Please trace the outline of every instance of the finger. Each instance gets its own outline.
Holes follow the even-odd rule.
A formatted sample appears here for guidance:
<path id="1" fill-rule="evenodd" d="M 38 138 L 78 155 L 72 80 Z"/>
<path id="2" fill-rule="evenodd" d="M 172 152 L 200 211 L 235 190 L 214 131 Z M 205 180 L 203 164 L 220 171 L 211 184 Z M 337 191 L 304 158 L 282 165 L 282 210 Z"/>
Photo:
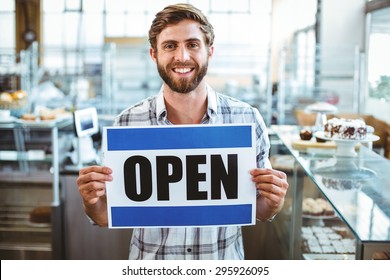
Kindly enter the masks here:
<path id="1" fill-rule="evenodd" d="M 80 175 L 77 180 L 77 184 L 80 186 L 81 185 L 86 184 L 90 182 L 96 181 L 103 182 L 108 181 L 112 181 L 113 179 L 112 175 L 109 174 L 109 175 L 103 173 L 91 172 L 84 175 Z"/>
<path id="2" fill-rule="evenodd" d="M 256 188 L 261 192 L 266 192 L 271 194 L 275 194 L 279 192 L 277 191 L 275 186 L 275 189 L 273 184 L 266 183 L 260 182 L 262 183 L 256 183 Z"/>
<path id="3" fill-rule="evenodd" d="M 275 169 L 263 168 L 254 168 L 256 169 L 252 169 L 250 172 L 252 176 L 267 175 L 272 175 L 272 174 L 282 179 L 286 179 L 287 177 L 286 173 L 283 172 Z"/>
<path id="4" fill-rule="evenodd" d="M 264 183 L 277 185 L 281 185 L 283 181 L 284 180 L 278 177 L 273 174 L 269 174 L 271 175 L 262 175 L 254 176 L 252 177 L 252 181 L 256 183 Z"/>
<path id="5" fill-rule="evenodd" d="M 87 166 L 89 167 L 81 168 L 79 171 L 79 175 L 84 175 L 93 172 L 107 174 L 112 174 L 112 169 L 106 166 Z"/>
<path id="6" fill-rule="evenodd" d="M 79 185 L 79 190 L 81 191 L 85 191 L 89 192 L 90 191 L 94 191 L 104 189 L 106 188 L 106 185 L 104 181 L 90 181 L 90 182 Z"/>
<path id="7" fill-rule="evenodd" d="M 264 198 L 266 198 L 273 202 L 275 205 L 275 203 L 279 203 L 279 202 L 281 198 L 280 196 L 276 194 L 269 190 L 259 190 L 259 195 Z"/>
<path id="8" fill-rule="evenodd" d="M 259 192 L 265 192 L 276 195 L 276 196 L 280 197 L 284 197 L 287 191 L 288 186 L 287 182 L 285 185 L 284 183 L 279 186 L 278 185 L 261 182 L 260 183 L 256 183 L 256 187 Z"/>
<path id="9" fill-rule="evenodd" d="M 81 195 L 85 201 L 90 201 L 90 200 L 98 198 L 104 195 L 105 195 L 106 191 L 105 185 L 101 183 L 97 183 L 95 182 L 92 184 L 86 184 L 79 188 L 79 191 Z"/>
<path id="10" fill-rule="evenodd" d="M 83 190 L 83 196 L 85 199 L 89 199 L 99 197 L 105 195 L 106 192 L 104 188 L 101 188 L 97 189 L 89 189 Z"/>

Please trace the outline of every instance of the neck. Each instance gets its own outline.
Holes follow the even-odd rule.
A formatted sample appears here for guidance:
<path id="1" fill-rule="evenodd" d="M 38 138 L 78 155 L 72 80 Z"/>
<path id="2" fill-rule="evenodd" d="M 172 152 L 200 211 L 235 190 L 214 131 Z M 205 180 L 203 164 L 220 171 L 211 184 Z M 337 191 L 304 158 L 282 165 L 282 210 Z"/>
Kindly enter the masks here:
<path id="1" fill-rule="evenodd" d="M 173 92 L 168 86 L 164 85 L 164 99 L 167 111 L 167 116 L 170 122 L 174 124 L 199 124 L 207 110 L 207 92 L 205 83 L 201 83 L 194 91 L 187 93 L 181 93 Z"/>

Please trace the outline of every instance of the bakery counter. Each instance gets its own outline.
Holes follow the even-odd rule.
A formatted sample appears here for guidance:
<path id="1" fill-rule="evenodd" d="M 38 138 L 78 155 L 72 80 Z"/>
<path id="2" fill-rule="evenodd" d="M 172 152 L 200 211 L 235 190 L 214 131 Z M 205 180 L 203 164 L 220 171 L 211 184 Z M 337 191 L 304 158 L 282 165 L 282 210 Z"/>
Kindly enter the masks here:
<path id="1" fill-rule="evenodd" d="M 69 147 L 67 145 L 74 136 L 72 119 L 62 119 L 46 121 L 22 121 L 13 117 L 0 123 L 0 234 L 0 255 L 2 259 L 63 259 L 62 228 L 62 201 L 60 195 L 59 166 Z"/>
<path id="2" fill-rule="evenodd" d="M 63 200 L 63 231 L 64 259 L 73 260 L 123 260 L 128 259 L 130 239 L 132 233 L 131 229 L 112 229 L 104 228 L 91 224 L 84 212 L 82 204 L 82 200 L 77 187 L 77 177 L 78 171 L 74 168 L 61 171 L 61 182 L 62 188 L 61 196 Z"/>
<path id="3" fill-rule="evenodd" d="M 390 251 L 390 178 L 387 173 L 390 168 L 390 161 L 376 153 L 361 143 L 355 146 L 356 155 L 341 156 L 337 153 L 337 143 L 325 143 L 323 148 L 317 144 L 315 148 L 303 149 L 294 145 L 299 139 L 300 126 L 272 126 L 272 129 L 294 159 L 292 176 L 293 176 L 291 188 L 292 196 L 290 238 L 290 259 L 313 258 L 333 258 L 372 259 L 379 255 L 387 255 Z M 307 203 L 308 193 L 305 180 L 309 180 L 314 190 L 308 192 L 315 195 L 312 199 L 323 198 L 331 206 L 327 216 L 325 212 L 319 213 L 318 207 L 313 206 L 308 216 Z M 326 244 L 320 244 L 324 239 L 328 240 Z M 328 148 L 335 145 L 336 147 Z"/>

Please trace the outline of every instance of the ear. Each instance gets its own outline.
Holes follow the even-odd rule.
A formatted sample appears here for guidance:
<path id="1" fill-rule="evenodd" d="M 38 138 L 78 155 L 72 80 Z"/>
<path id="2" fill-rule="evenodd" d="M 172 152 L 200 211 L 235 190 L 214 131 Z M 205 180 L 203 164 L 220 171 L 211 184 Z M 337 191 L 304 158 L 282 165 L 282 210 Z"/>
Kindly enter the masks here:
<path id="1" fill-rule="evenodd" d="M 156 57 L 156 50 L 155 52 L 153 48 L 150 48 L 149 52 L 151 57 L 154 62 L 156 62 L 157 58 Z"/>
<path id="2" fill-rule="evenodd" d="M 209 49 L 209 54 L 208 52 L 209 58 L 212 58 L 214 51 L 214 46 L 210 46 Z"/>

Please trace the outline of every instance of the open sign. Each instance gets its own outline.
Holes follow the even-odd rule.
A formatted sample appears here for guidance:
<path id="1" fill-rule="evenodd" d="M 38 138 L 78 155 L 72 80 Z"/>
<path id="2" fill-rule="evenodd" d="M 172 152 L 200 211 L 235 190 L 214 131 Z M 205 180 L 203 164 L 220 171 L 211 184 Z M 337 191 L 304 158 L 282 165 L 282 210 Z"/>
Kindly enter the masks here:
<path id="1" fill-rule="evenodd" d="M 104 164 L 112 168 L 113 181 L 107 183 L 107 195 L 109 227 L 114 228 L 137 227 L 160 227 L 246 225 L 255 224 L 255 213 L 256 191 L 248 171 L 256 167 L 256 150 L 254 134 L 254 125 L 189 125 L 134 127 L 104 127 L 103 135 Z"/>

